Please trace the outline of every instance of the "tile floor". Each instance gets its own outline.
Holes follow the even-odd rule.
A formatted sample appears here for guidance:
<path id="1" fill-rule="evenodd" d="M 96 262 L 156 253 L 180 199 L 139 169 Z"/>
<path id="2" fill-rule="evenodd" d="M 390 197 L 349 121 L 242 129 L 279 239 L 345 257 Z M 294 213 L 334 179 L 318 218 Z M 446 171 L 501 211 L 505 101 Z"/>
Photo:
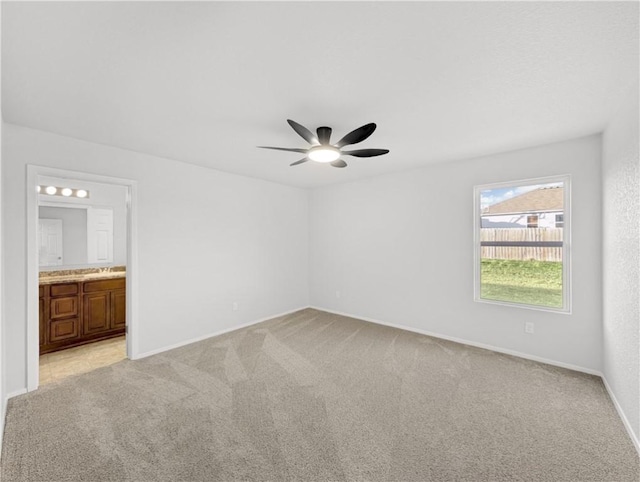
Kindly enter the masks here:
<path id="1" fill-rule="evenodd" d="M 88 372 L 101 367 L 110 365 L 120 361 L 126 359 L 126 349 L 125 336 L 118 337 L 93 343 L 43 355 L 40 356 L 40 376 L 39 381 L 41 385 L 61 380 L 70 376 Z"/>

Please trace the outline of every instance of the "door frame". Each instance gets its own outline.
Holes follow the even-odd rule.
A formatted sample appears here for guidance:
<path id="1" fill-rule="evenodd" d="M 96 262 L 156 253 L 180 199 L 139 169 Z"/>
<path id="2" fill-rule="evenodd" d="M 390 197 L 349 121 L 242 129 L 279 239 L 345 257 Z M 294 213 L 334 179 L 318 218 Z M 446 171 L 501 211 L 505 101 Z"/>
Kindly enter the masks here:
<path id="1" fill-rule="evenodd" d="M 127 299 L 126 308 L 127 325 L 126 340 L 127 359 L 137 359 L 139 354 L 138 323 L 138 248 L 137 225 L 137 181 L 128 179 L 28 164 L 27 169 L 26 189 L 27 267 L 27 287 L 27 346 L 26 373 L 27 391 L 37 390 L 39 383 L 39 303 L 39 267 L 37 240 L 38 218 L 38 197 L 37 188 L 39 176 L 45 176 L 123 186 L 127 188 L 126 210 L 127 214 L 127 231 L 126 235 L 127 243 L 126 294 Z"/>

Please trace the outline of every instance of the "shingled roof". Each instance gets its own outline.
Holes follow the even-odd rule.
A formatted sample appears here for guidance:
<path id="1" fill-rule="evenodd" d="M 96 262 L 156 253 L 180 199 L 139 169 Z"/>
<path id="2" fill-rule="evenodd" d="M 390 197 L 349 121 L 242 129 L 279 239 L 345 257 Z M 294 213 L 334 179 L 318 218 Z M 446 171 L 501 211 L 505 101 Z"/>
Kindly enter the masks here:
<path id="1" fill-rule="evenodd" d="M 550 212 L 555 211 L 563 211 L 563 187 L 547 187 L 526 192 L 520 195 L 495 204 L 488 207 L 483 211 L 482 215 L 487 215 L 523 213 Z"/>

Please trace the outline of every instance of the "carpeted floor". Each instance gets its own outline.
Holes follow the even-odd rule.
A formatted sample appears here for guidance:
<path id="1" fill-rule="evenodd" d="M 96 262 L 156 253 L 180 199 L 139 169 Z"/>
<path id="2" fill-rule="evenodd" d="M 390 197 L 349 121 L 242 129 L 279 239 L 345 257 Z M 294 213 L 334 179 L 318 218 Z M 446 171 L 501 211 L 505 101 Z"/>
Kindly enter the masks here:
<path id="1" fill-rule="evenodd" d="M 383 326 L 309 309 L 138 361 L 126 361 L 50 385 L 9 401 L 2 458 L 2 481 L 103 481 L 365 480 L 378 481 L 587 481 L 638 482 L 640 473 L 638 457 L 599 378 Z"/>

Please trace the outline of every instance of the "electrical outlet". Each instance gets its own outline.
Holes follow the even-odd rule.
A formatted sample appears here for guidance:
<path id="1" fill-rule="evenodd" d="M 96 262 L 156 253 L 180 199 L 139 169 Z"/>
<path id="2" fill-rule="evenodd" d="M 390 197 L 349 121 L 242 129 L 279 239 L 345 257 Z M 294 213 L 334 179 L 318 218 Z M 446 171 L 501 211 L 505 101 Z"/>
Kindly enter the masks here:
<path id="1" fill-rule="evenodd" d="M 341 298 L 341 292 L 338 290 L 336 290 L 335 294 L 336 298 Z"/>
<path id="2" fill-rule="evenodd" d="M 238 311 L 239 307 L 239 306 L 238 302 L 233 302 L 232 305 L 232 310 L 234 311 Z"/>
<path id="3" fill-rule="evenodd" d="M 528 334 L 533 334 L 534 332 L 534 323 L 532 322 L 525 322 L 524 331 Z"/>

